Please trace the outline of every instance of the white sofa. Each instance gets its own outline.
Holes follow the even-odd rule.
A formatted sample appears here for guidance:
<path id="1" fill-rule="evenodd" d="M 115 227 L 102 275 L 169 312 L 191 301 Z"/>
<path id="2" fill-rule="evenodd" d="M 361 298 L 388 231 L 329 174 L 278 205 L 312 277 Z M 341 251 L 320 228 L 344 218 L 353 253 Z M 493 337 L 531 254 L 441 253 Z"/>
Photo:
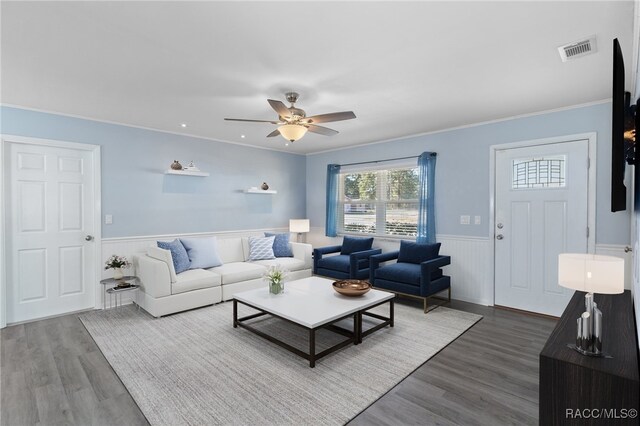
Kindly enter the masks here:
<path id="1" fill-rule="evenodd" d="M 223 262 L 222 266 L 206 269 L 191 269 L 176 275 L 170 251 L 153 246 L 148 248 L 146 254 L 134 255 L 133 261 L 141 286 L 138 301 L 141 307 L 155 317 L 158 317 L 232 299 L 234 293 L 261 287 L 268 288 L 261 276 L 269 266 L 279 264 L 290 271 L 288 281 L 312 276 L 312 248 L 310 244 L 290 242 L 293 257 L 283 257 L 270 260 L 248 261 L 249 255 L 248 238 L 217 239 L 218 253 Z"/>

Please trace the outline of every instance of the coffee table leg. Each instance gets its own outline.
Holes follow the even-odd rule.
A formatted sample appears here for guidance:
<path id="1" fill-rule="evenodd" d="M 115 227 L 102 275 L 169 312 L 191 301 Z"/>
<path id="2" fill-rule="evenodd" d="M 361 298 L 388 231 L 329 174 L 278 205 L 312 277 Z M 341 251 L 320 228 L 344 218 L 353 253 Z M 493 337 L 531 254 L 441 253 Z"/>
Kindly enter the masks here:
<path id="1" fill-rule="evenodd" d="M 314 368 L 315 366 L 315 329 L 310 329 L 309 332 L 309 362 L 310 368 Z"/>
<path id="2" fill-rule="evenodd" d="M 353 319 L 353 331 L 354 345 L 358 345 L 359 343 L 359 313 L 355 313 Z"/>
<path id="3" fill-rule="evenodd" d="M 237 328 L 238 324 L 237 317 L 237 300 L 234 299 L 233 302 L 233 327 L 236 328 Z"/>
<path id="4" fill-rule="evenodd" d="M 394 300 L 392 299 L 390 299 L 390 327 L 394 327 Z"/>

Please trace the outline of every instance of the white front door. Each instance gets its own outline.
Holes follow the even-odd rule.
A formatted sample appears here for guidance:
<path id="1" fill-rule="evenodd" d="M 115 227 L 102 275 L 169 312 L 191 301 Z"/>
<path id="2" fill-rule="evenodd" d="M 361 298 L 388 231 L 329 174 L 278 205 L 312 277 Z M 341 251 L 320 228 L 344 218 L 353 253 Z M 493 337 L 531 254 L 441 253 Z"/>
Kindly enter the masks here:
<path id="1" fill-rule="evenodd" d="M 564 252 L 586 253 L 588 238 L 588 178 L 589 145 L 587 140 L 574 141 L 500 150 L 496 151 L 495 252 L 495 304 L 560 317 L 574 291 L 558 286 L 557 275 L 557 255 Z"/>
<path id="2" fill-rule="evenodd" d="M 97 224 L 95 219 L 96 197 L 95 190 L 96 168 L 92 151 L 13 142 L 8 141 L 6 155 L 8 165 L 7 190 L 6 199 L 8 203 L 6 223 L 7 235 L 7 323 L 19 322 L 94 307 L 95 303 L 94 293 L 97 259 L 94 237 Z"/>

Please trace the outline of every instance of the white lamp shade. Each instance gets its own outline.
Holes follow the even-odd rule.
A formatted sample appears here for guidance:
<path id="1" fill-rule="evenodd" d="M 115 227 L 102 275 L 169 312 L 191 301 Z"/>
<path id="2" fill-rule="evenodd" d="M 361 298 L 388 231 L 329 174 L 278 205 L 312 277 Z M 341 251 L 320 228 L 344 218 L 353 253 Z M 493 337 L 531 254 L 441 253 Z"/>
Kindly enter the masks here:
<path id="1" fill-rule="evenodd" d="M 305 135 L 307 131 L 307 128 L 301 125 L 293 124 L 288 124 L 277 127 L 283 137 L 291 142 L 297 141 Z"/>
<path id="2" fill-rule="evenodd" d="M 310 223 L 309 219 L 291 219 L 289 222 L 289 229 L 291 233 L 306 233 L 310 231 Z"/>
<path id="3" fill-rule="evenodd" d="M 624 292 L 624 259 L 616 257 L 589 254 L 569 253 L 564 253 L 559 255 L 558 264 L 558 282 L 560 286 L 567 288 L 591 293 L 608 294 L 616 294 Z"/>

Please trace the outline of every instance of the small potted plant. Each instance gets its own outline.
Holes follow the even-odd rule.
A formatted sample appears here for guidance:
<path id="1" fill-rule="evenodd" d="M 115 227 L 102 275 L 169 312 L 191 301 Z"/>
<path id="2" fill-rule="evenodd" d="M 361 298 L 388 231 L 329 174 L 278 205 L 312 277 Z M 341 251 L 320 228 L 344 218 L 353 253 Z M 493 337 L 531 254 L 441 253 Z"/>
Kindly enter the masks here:
<path id="1" fill-rule="evenodd" d="M 273 265 L 275 266 L 270 266 L 263 276 L 263 279 L 268 282 L 269 288 L 269 292 L 273 294 L 281 294 L 284 290 L 284 284 L 285 280 L 289 273 L 289 271 L 279 265 Z"/>
<path id="2" fill-rule="evenodd" d="M 125 256 L 120 256 L 113 254 L 109 258 L 105 263 L 105 270 L 110 269 L 114 269 L 114 273 L 113 278 L 117 280 L 118 279 L 122 279 L 124 276 L 122 269 L 131 267 L 131 264 Z"/>

